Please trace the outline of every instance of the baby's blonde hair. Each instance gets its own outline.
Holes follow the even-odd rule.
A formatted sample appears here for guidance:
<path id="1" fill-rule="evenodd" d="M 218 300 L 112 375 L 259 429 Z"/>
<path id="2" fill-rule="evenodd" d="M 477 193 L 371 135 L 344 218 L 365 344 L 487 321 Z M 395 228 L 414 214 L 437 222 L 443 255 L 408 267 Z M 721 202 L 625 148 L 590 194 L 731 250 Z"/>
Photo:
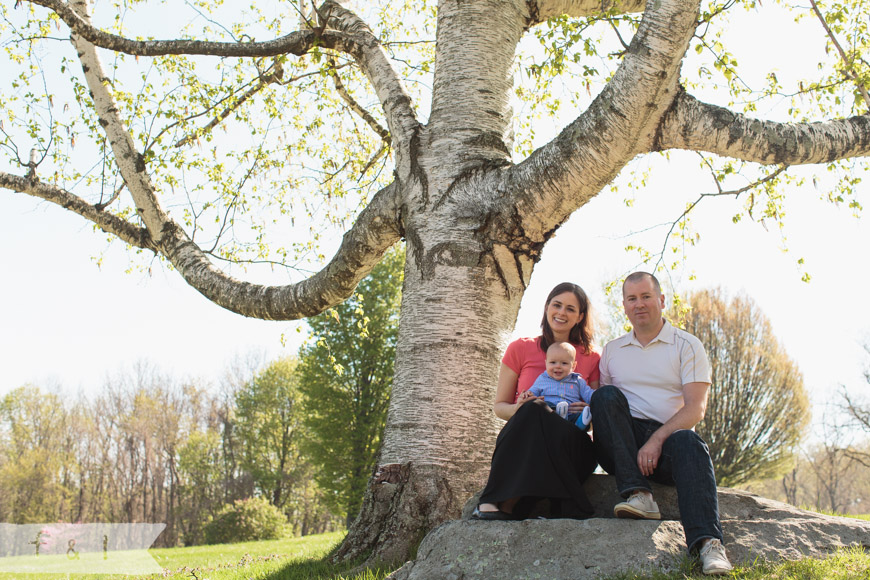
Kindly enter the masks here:
<path id="1" fill-rule="evenodd" d="M 555 342 L 548 347 L 547 352 L 548 357 L 551 350 L 557 351 L 561 351 L 571 355 L 572 359 L 576 359 L 576 349 L 571 343 L 567 342 Z"/>

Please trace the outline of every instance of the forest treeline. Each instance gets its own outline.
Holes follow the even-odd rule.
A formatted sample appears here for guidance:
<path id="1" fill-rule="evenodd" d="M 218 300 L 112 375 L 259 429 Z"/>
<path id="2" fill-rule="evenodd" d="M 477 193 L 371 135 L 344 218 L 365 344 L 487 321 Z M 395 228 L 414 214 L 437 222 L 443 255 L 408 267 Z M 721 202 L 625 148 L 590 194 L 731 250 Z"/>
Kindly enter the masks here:
<path id="1" fill-rule="evenodd" d="M 284 466 L 273 464 L 271 471 L 264 458 L 275 456 L 275 449 L 262 448 L 272 442 L 257 430 L 239 428 L 249 417 L 240 416 L 237 403 L 244 383 L 233 385 L 231 381 L 216 393 L 191 383 L 180 383 L 143 364 L 129 374 L 112 379 L 96 397 L 70 397 L 33 386 L 22 386 L 3 397 L 0 410 L 0 521 L 15 523 L 78 522 L 159 522 L 168 524 L 157 545 L 199 544 L 204 540 L 204 525 L 225 506 L 238 499 L 263 496 L 286 513 L 290 532 L 299 536 L 342 528 L 345 520 L 326 509 L 323 490 L 314 482 L 312 464 L 301 451 L 301 440 L 290 443 Z M 288 429 L 286 436 L 299 435 Z"/>

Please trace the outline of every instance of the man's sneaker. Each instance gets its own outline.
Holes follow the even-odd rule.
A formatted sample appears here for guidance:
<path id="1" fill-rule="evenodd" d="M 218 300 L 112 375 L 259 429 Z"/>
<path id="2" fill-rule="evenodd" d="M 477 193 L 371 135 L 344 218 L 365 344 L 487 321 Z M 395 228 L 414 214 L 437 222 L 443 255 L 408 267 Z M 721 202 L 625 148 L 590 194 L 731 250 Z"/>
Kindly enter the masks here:
<path id="1" fill-rule="evenodd" d="M 636 492 L 628 498 L 628 500 L 617 504 L 614 508 L 614 515 L 618 518 L 645 519 L 652 519 L 656 520 L 661 519 L 659 509 L 651 494 Z"/>
<path id="2" fill-rule="evenodd" d="M 704 544 L 699 553 L 702 566 L 702 573 L 709 575 L 721 575 L 726 574 L 732 570 L 732 566 L 727 557 L 726 552 L 724 547 L 719 539 L 711 539 Z"/>

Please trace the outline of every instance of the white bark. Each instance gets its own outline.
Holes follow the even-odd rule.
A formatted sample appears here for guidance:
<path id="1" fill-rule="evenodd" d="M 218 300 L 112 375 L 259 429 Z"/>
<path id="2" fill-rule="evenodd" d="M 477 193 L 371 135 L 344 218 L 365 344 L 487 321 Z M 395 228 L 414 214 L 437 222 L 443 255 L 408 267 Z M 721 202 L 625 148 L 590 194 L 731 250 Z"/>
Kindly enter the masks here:
<path id="1" fill-rule="evenodd" d="M 691 0 L 666 0 L 648 3 L 643 21 L 621 65 L 611 81 L 583 114 L 549 143 L 535 152 L 525 161 L 505 171 L 502 184 L 512 195 L 502 197 L 500 207 L 494 208 L 505 231 L 510 232 L 520 226 L 526 235 L 525 244 L 544 243 L 559 225 L 609 183 L 630 159 L 652 149 L 662 117 L 677 94 L 680 65 L 694 31 L 698 3 Z"/>
<path id="2" fill-rule="evenodd" d="M 426 140 L 433 166 L 451 165 L 452 178 L 469 168 L 478 168 L 485 163 L 508 164 L 512 144 L 509 134 L 512 112 L 509 106 L 509 92 L 512 87 L 512 67 L 516 46 L 521 38 L 528 15 L 524 0 L 479 0 L 470 3 L 459 0 L 444 0 L 439 3 L 437 41 L 432 107 Z"/>
<path id="3" fill-rule="evenodd" d="M 844 158 L 870 155 L 870 115 L 816 123 L 782 123 L 755 119 L 712 105 L 701 102 L 684 92 L 677 100 L 676 105 L 664 120 L 658 145 L 660 149 L 674 148 L 708 152 L 763 164 L 792 165 L 822 163 Z"/>
<path id="4" fill-rule="evenodd" d="M 104 129 L 120 171 L 135 202 L 138 215 L 157 245 L 161 243 L 165 234 L 162 227 L 168 222 L 168 217 L 161 207 L 154 192 L 154 188 L 149 178 L 143 156 L 136 150 L 131 134 L 124 126 L 117 107 L 108 88 L 109 80 L 103 69 L 94 45 L 73 33 L 70 38 L 78 53 L 87 84 L 91 94 L 97 114 Z M 88 0 L 76 0 L 70 5 L 78 16 L 88 24 L 90 20 Z"/>

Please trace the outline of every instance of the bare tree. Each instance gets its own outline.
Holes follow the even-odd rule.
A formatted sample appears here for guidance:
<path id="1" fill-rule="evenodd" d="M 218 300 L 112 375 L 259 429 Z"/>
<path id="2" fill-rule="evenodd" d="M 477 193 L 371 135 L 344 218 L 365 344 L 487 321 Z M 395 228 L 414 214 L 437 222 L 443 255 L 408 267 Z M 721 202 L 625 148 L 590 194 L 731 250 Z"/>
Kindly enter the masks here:
<path id="1" fill-rule="evenodd" d="M 781 475 L 793 465 L 797 448 L 805 434 L 810 417 L 809 402 L 800 371 L 779 343 L 767 318 L 751 298 L 742 295 L 727 301 L 722 289 L 695 292 L 688 297 L 690 308 L 685 321 L 686 330 L 698 337 L 707 349 L 713 372 L 713 380 L 706 415 L 696 429 L 708 443 L 720 484 L 731 486 L 754 480 L 768 479 Z"/>
<path id="2" fill-rule="evenodd" d="M 857 397 L 853 395 L 844 387 L 840 391 L 842 403 L 842 410 L 849 419 L 849 426 L 856 431 L 861 432 L 870 438 L 870 398 Z M 870 467 L 870 449 L 859 450 L 851 447 L 847 452 L 853 460 L 857 461 L 867 467 Z M 864 371 L 865 387 L 870 386 L 870 366 L 867 366 Z M 870 343 L 864 343 L 864 349 L 870 355 Z"/>

